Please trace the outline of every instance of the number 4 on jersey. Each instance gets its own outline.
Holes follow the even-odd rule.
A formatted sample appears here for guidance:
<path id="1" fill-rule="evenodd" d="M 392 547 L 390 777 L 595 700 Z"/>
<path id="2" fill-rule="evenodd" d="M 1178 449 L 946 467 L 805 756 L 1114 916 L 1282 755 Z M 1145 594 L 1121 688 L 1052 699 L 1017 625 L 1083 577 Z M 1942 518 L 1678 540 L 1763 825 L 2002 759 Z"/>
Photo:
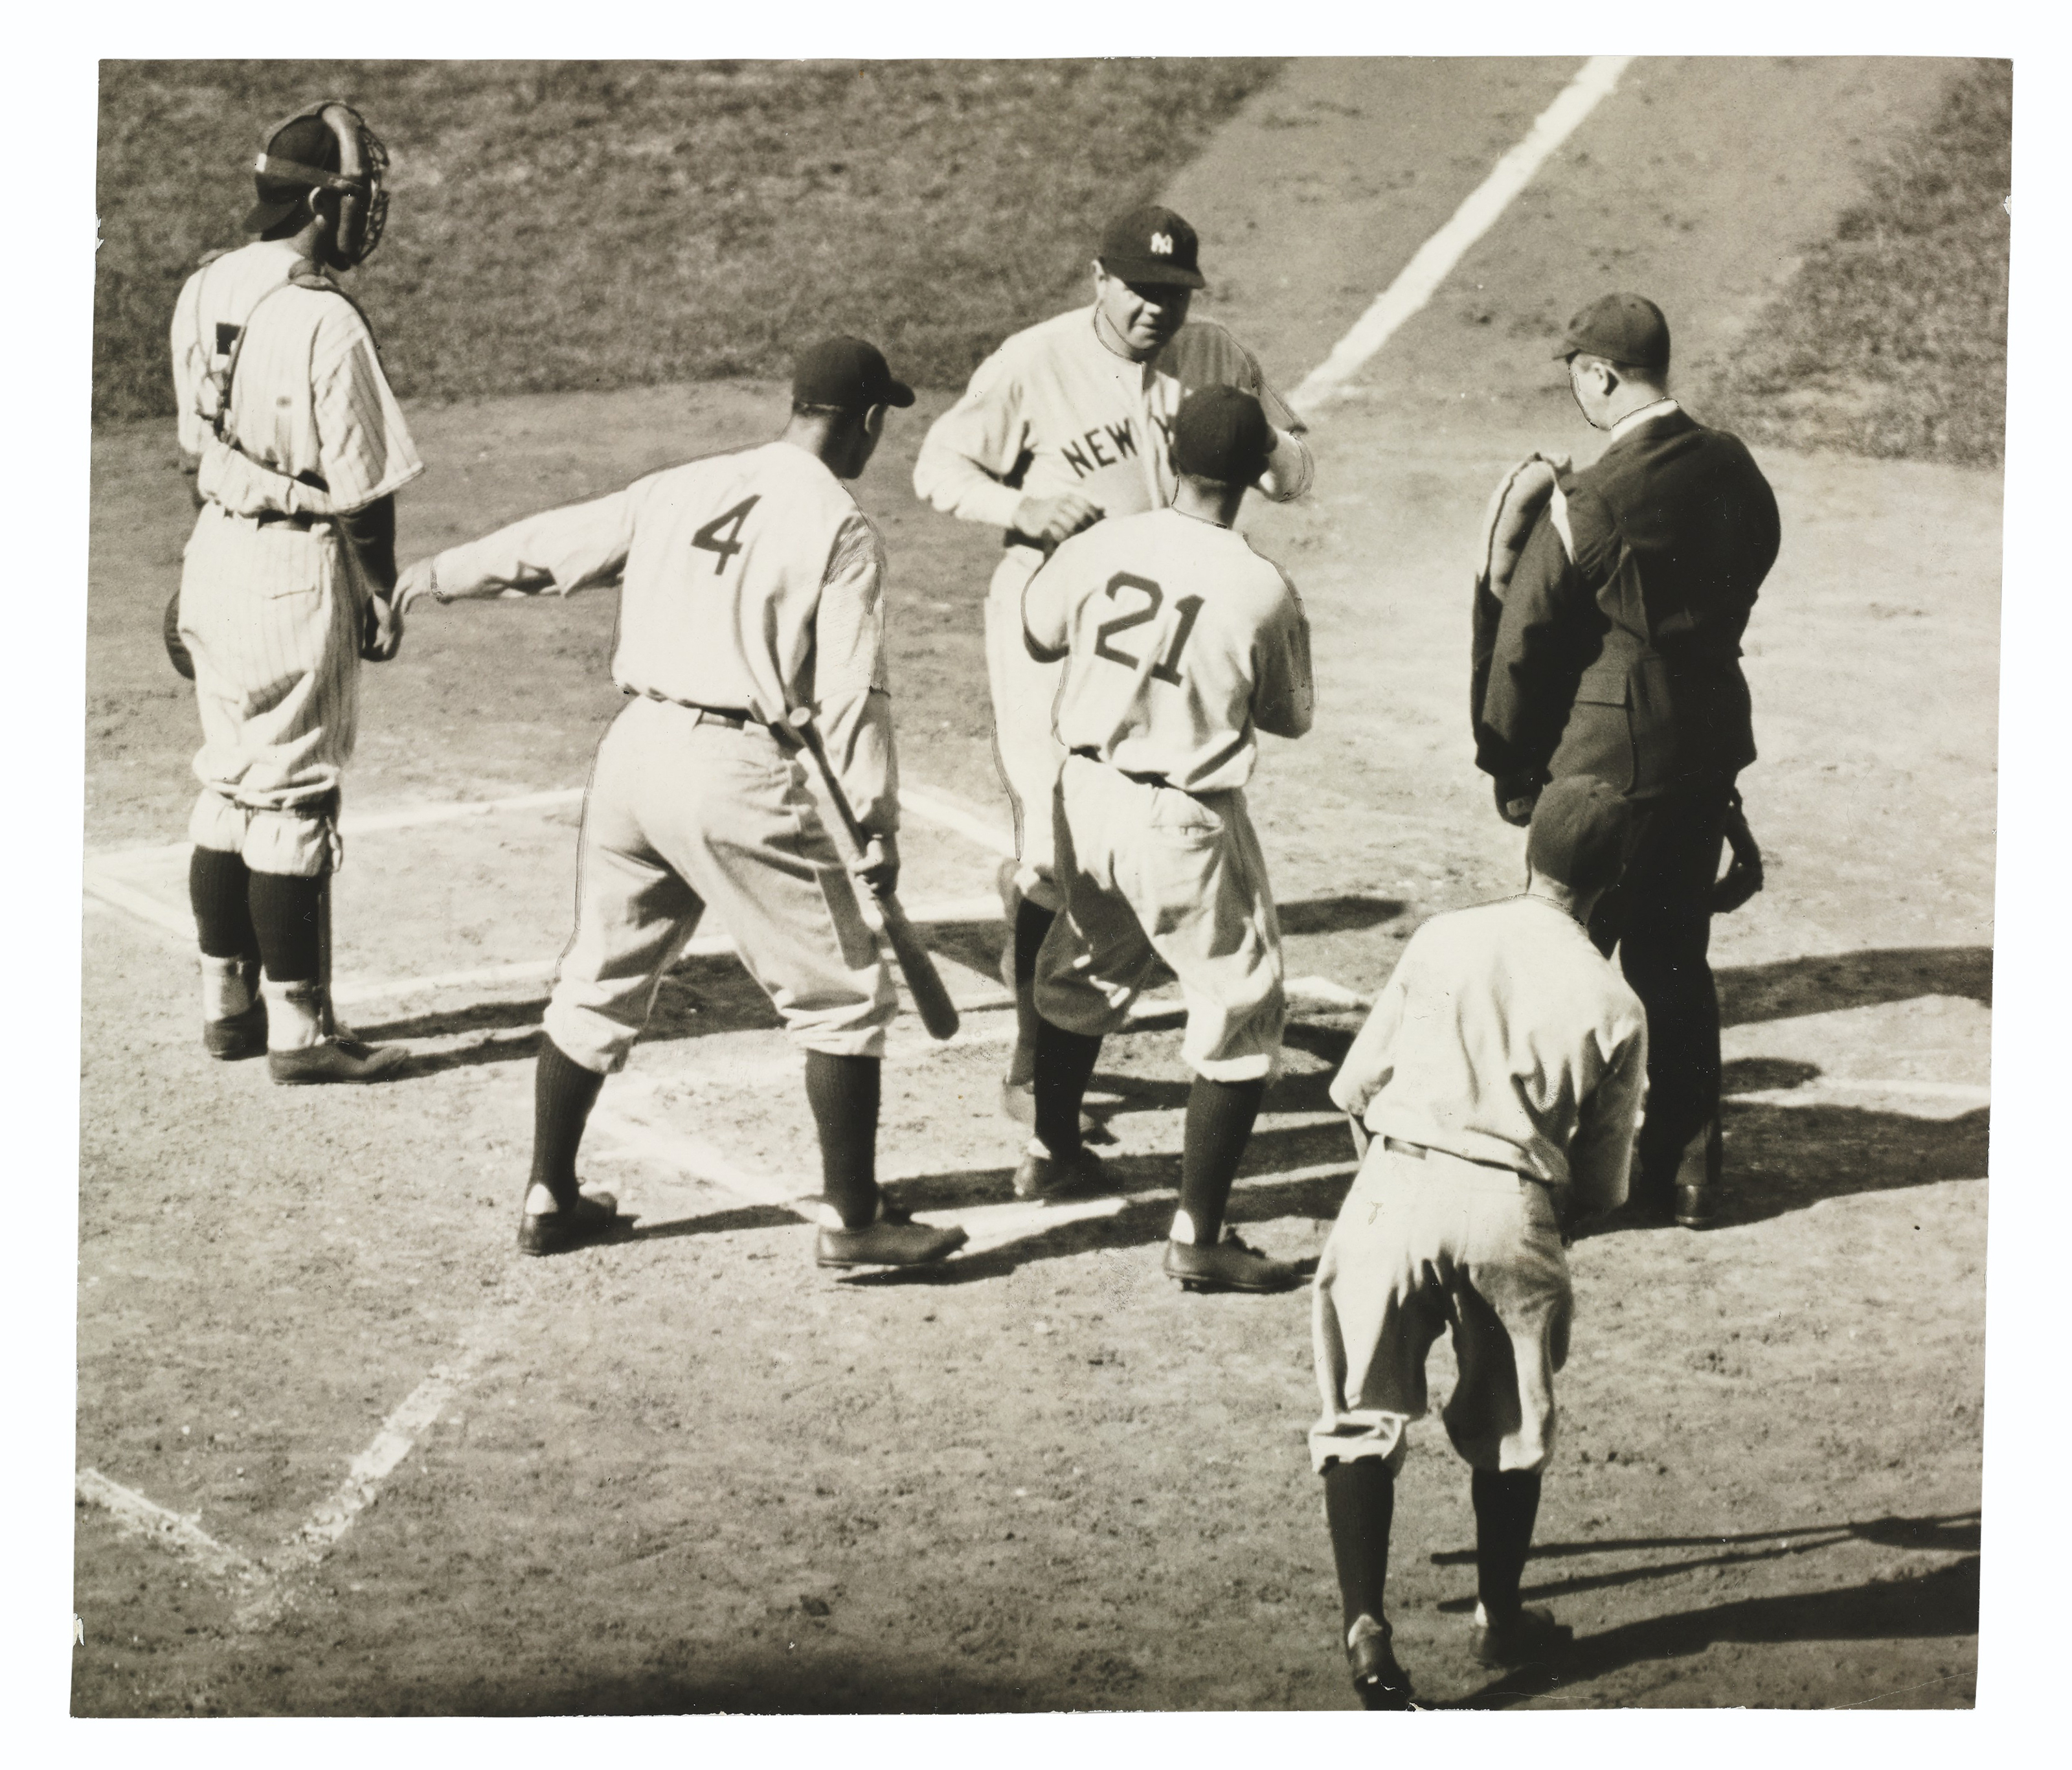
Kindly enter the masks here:
<path id="1" fill-rule="evenodd" d="M 743 550 L 739 537 L 747 517 L 760 498 L 755 494 L 733 507 L 695 532 L 691 545 L 717 554 L 713 574 L 722 574 L 733 556 Z"/>

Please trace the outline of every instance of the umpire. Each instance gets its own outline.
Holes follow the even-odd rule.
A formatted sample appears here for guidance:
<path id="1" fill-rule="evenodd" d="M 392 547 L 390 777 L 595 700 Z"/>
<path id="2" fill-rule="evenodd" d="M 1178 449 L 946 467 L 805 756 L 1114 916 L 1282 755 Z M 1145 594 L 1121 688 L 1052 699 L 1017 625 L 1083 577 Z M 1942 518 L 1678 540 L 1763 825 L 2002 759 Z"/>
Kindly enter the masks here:
<path id="1" fill-rule="evenodd" d="M 1559 350 L 1581 415 L 1610 439 L 1599 460 L 1579 473 L 1560 467 L 1507 586 L 1478 600 L 1472 711 L 1478 766 L 1494 778 L 1499 813 L 1522 825 L 1541 785 L 1568 775 L 1594 776 L 1634 802 L 1634 844 L 1622 883 L 1602 900 L 1590 924 L 1591 938 L 1607 954 L 1617 945 L 1622 971 L 1645 1006 L 1649 1031 L 1648 1097 L 1630 1197 L 1635 1215 L 1700 1228 L 1714 1215 L 1720 1169 L 1720 1017 L 1708 953 L 1716 874 L 1730 822 L 1739 823 L 1737 773 L 1755 759 L 1749 692 L 1739 662 L 1742 633 L 1779 545 L 1779 517 L 1771 488 L 1738 438 L 1697 423 L 1667 393 L 1671 335 L 1659 307 L 1639 295 L 1614 293 L 1589 304 L 1570 320 Z"/>

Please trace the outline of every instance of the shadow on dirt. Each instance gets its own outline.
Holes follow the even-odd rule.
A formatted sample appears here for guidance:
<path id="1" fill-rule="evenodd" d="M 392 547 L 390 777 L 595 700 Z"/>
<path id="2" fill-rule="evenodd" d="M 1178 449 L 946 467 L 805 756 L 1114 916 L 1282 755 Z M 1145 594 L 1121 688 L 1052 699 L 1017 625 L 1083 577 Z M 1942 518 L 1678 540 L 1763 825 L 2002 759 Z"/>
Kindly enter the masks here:
<path id="1" fill-rule="evenodd" d="M 1717 1221 L 1722 1226 L 1753 1223 L 1807 1208 L 1824 1199 L 1892 1190 L 1944 1180 L 1983 1179 L 1986 1175 L 1991 1111 L 1984 1106 L 1944 1120 L 1833 1105 L 1780 1105 L 1728 1099 L 1723 1107 L 1726 1175 Z"/>
<path id="2" fill-rule="evenodd" d="M 1981 1546 L 1981 1515 L 1975 1512 L 1918 1518 L 1888 1517 L 1872 1521 L 1712 1537 L 1628 1538 L 1534 1546 L 1523 1595 L 1530 1601 L 1543 1601 L 1713 1569 L 1758 1565 L 1816 1552 L 1851 1541 L 1868 1542 L 1887 1548 L 1976 1554 Z M 1711 1552 L 1560 1579 L 1531 1581 L 1531 1573 L 1543 1560 L 1679 1549 L 1704 1550 Z M 1434 1565 L 1474 1565 L 1477 1553 L 1469 1549 L 1437 1552 L 1429 1558 Z M 1473 1595 L 1442 1600 L 1434 1607 L 1443 1612 L 1467 1612 L 1475 1607 Z"/>
<path id="3" fill-rule="evenodd" d="M 1971 947 L 1877 949 L 1720 969 L 1716 974 L 1723 1026 L 1733 1026 L 1889 1003 L 1930 994 L 1967 998 L 1991 1007 L 1992 949 Z"/>
<path id="4" fill-rule="evenodd" d="M 1980 1557 L 1976 1554 L 1912 1579 L 1873 1580 L 1843 1589 L 1755 1598 L 1637 1621 L 1578 1640 L 1557 1666 L 1514 1673 L 1466 1697 L 1435 1707 L 1496 1710 L 1564 1686 L 1594 1679 L 1633 1665 L 1691 1656 L 1721 1642 L 1782 1644 L 1819 1640 L 1884 1640 L 1975 1635 L 1979 1626 Z"/>

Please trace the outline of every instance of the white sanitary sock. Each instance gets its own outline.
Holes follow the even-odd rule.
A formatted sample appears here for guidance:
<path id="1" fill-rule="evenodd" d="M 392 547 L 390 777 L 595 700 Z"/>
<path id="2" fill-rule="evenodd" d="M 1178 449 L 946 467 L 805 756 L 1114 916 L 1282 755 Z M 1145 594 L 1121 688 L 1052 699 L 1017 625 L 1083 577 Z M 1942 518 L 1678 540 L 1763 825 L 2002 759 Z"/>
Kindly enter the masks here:
<path id="1" fill-rule="evenodd" d="M 323 985 L 308 980 L 282 983 L 265 976 L 261 984 L 269 1009 L 269 1049 L 280 1051 L 306 1049 L 321 1043 L 324 1038 L 325 993 Z"/>
<path id="2" fill-rule="evenodd" d="M 217 957 L 200 954 L 202 1011 L 204 1021 L 218 1022 L 231 1019 L 248 1011 L 253 1004 L 257 982 L 257 967 L 240 957 Z"/>

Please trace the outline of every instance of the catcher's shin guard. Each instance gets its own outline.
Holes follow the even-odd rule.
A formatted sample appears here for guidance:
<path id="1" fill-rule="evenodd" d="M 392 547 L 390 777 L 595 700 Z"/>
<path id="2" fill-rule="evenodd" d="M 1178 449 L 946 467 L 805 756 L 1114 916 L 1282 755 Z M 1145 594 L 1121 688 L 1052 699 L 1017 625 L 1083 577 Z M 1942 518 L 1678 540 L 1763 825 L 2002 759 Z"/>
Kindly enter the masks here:
<path id="1" fill-rule="evenodd" d="M 1675 1175 L 1674 1207 L 1675 1221 L 1683 1227 L 1697 1229 L 1710 1226 L 1716 1214 L 1723 1171 L 1723 1143 L 1720 1122 L 1716 1115 L 1708 1120 L 1684 1149 Z"/>

